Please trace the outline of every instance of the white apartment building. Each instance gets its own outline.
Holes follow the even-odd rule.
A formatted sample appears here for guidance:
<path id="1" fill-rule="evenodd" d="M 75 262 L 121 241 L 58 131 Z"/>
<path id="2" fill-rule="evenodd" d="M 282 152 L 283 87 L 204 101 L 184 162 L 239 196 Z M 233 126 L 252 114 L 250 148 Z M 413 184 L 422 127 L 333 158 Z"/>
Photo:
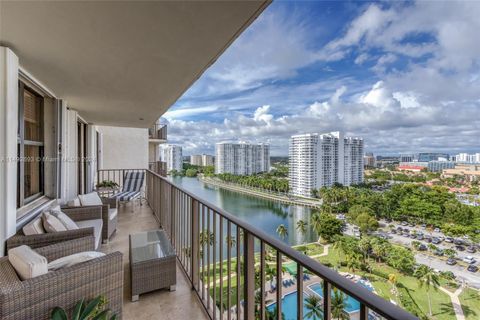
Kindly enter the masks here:
<path id="1" fill-rule="evenodd" d="M 210 155 L 203 154 L 202 157 L 202 166 L 213 166 L 214 164 L 214 156 Z"/>
<path id="2" fill-rule="evenodd" d="M 480 163 L 480 153 L 471 154 L 465 153 L 461 153 L 455 156 L 455 160 L 456 162 L 467 163 Z"/>
<path id="3" fill-rule="evenodd" d="M 268 172 L 270 169 L 270 149 L 268 144 L 251 144 L 243 142 L 237 143 L 222 142 L 216 144 L 215 169 L 215 173 L 219 174 L 222 173 L 229 173 L 237 175 L 249 175 L 264 172 Z"/>
<path id="4" fill-rule="evenodd" d="M 213 166 L 214 164 L 214 157 L 211 155 L 201 154 L 203 155 L 191 155 L 190 158 L 190 163 L 191 165 L 202 166 Z"/>
<path id="5" fill-rule="evenodd" d="M 183 169 L 183 162 L 182 147 L 177 145 L 168 144 L 166 145 L 162 145 L 161 148 L 161 155 L 160 160 L 164 162 L 166 162 L 166 168 L 167 172 L 169 172 L 173 170 L 175 170 L 179 171 Z"/>
<path id="6" fill-rule="evenodd" d="M 191 155 L 190 158 L 190 163 L 191 165 L 202 166 L 202 155 Z"/>
<path id="7" fill-rule="evenodd" d="M 364 152 L 363 138 L 345 137 L 339 132 L 330 132 L 332 133 L 322 134 L 314 133 L 292 136 L 290 140 L 289 153 L 289 169 L 290 189 L 292 194 L 303 196 L 311 196 L 311 189 L 316 189 L 326 186 L 331 186 L 335 183 L 340 183 L 346 186 L 363 182 L 364 162 L 363 156 Z"/>

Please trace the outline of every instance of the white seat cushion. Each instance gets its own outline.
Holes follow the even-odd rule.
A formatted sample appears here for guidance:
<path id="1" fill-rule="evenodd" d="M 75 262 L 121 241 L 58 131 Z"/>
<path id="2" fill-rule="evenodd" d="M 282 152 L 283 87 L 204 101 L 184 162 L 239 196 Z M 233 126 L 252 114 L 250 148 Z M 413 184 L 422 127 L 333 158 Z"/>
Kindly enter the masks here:
<path id="1" fill-rule="evenodd" d="M 40 255 L 34 251 L 29 247 L 24 245 L 8 250 L 8 257 L 9 261 L 21 279 L 24 280 L 39 276 L 48 273 L 48 263 L 46 258 Z"/>
<path id="2" fill-rule="evenodd" d="M 63 223 L 56 217 L 48 212 L 44 212 L 42 216 L 43 227 L 44 227 L 47 233 L 58 232 L 63 231 L 67 231 L 67 229 Z"/>
<path id="3" fill-rule="evenodd" d="M 23 227 L 23 231 L 24 235 L 33 235 L 46 233 L 45 228 L 44 230 L 43 223 L 41 217 L 38 217 Z"/>
<path id="4" fill-rule="evenodd" d="M 109 211 L 109 220 L 112 220 L 116 218 L 118 213 L 118 212 L 117 208 L 110 208 Z"/>
<path id="5" fill-rule="evenodd" d="M 96 192 L 92 192 L 87 194 L 81 195 L 78 196 L 80 200 L 80 202 L 82 206 L 95 205 L 101 205 L 103 204 L 101 200 L 101 199 Z"/>
<path id="6" fill-rule="evenodd" d="M 67 206 L 72 207 L 76 207 L 81 206 L 80 200 L 77 196 L 76 198 L 67 202 Z"/>
<path id="7" fill-rule="evenodd" d="M 93 220 L 89 220 L 77 221 L 76 223 L 79 228 L 86 228 L 93 227 L 94 229 L 95 245 L 95 249 L 99 249 L 102 238 L 102 234 L 103 220 L 101 219 L 91 219 Z"/>
<path id="8" fill-rule="evenodd" d="M 79 228 L 75 222 L 67 215 L 59 210 L 51 210 L 49 213 L 56 217 L 65 227 L 68 230 L 75 230 L 79 229 Z"/>
<path id="9" fill-rule="evenodd" d="M 105 254 L 101 252 L 93 251 L 87 251 L 85 252 L 81 252 L 60 258 L 49 263 L 48 264 L 48 270 L 57 270 L 63 268 L 68 267 L 84 262 L 97 258 L 105 256 Z"/>

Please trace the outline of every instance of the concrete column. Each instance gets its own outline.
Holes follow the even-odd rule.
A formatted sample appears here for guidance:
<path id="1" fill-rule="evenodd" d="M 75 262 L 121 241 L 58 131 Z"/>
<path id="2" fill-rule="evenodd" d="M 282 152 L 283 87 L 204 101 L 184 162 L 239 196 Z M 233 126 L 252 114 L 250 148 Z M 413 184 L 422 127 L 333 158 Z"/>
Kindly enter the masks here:
<path id="1" fill-rule="evenodd" d="M 0 256 L 5 255 L 5 240 L 16 232 L 16 208 L 17 186 L 17 163 L 16 159 L 17 155 L 18 105 L 18 57 L 8 48 L 0 46 Z"/>

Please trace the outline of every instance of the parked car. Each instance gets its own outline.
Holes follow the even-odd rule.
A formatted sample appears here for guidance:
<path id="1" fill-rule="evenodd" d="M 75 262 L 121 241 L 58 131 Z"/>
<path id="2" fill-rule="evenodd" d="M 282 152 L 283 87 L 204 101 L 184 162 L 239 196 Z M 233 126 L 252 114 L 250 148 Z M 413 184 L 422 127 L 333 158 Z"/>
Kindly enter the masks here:
<path id="1" fill-rule="evenodd" d="M 437 249 L 434 251 L 434 255 L 439 256 L 443 256 L 444 253 L 443 250 L 439 249 Z"/>
<path id="2" fill-rule="evenodd" d="M 425 244 L 421 244 L 418 248 L 419 251 L 426 251 L 427 250 L 427 246 Z"/>
<path id="3" fill-rule="evenodd" d="M 454 244 L 457 245 L 462 245 L 464 243 L 462 239 L 454 239 Z"/>
<path id="4" fill-rule="evenodd" d="M 426 243 L 431 243 L 432 242 L 432 238 L 429 236 L 425 236 L 424 239 L 424 241 L 428 242 Z"/>
<path id="5" fill-rule="evenodd" d="M 436 232 L 440 232 L 440 227 L 439 229 L 438 227 L 433 230 Z"/>
<path id="6" fill-rule="evenodd" d="M 476 260 L 471 256 L 467 256 L 463 258 L 463 261 L 469 264 L 472 264 L 476 262 Z"/>
<path id="7" fill-rule="evenodd" d="M 424 238 L 422 234 L 419 234 L 416 236 L 417 240 L 423 240 Z"/>
<path id="8" fill-rule="evenodd" d="M 407 221 L 403 221 L 402 220 L 401 225 L 406 226 L 408 226 L 408 222 Z"/>
<path id="9" fill-rule="evenodd" d="M 436 238 L 438 237 L 433 237 L 432 239 L 432 243 L 435 244 L 439 244 L 441 242 L 440 239 Z"/>
<path id="10" fill-rule="evenodd" d="M 476 251 L 475 247 L 473 246 L 468 246 L 466 250 L 467 252 L 471 253 L 475 253 Z"/>
<path id="11" fill-rule="evenodd" d="M 449 258 L 446 262 L 447 265 L 455 265 L 457 263 L 455 259 L 451 258 Z"/>
<path id="12" fill-rule="evenodd" d="M 389 231 L 393 234 L 396 234 L 397 233 L 396 229 L 391 229 L 391 231 Z"/>
<path id="13" fill-rule="evenodd" d="M 457 249 L 455 250 L 460 251 L 465 251 L 465 247 L 461 245 L 458 245 L 454 247 Z"/>
<path id="14" fill-rule="evenodd" d="M 470 265 L 467 269 L 469 272 L 473 272 L 474 273 L 478 271 L 478 267 L 474 265 Z"/>
<path id="15" fill-rule="evenodd" d="M 445 240 L 445 242 L 452 243 L 453 243 L 454 239 L 451 237 L 446 237 Z"/>
<path id="16" fill-rule="evenodd" d="M 421 227 L 422 229 L 426 229 L 426 224 L 422 224 Z"/>

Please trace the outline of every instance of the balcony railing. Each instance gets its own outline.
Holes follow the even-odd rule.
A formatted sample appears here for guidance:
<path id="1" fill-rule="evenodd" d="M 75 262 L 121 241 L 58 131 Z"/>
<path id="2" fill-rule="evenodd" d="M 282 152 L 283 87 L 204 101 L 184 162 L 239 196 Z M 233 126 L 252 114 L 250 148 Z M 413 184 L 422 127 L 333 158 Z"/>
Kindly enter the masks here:
<path id="1" fill-rule="evenodd" d="M 296 265 L 295 285 L 297 294 L 295 299 L 297 319 L 304 319 L 304 300 L 307 289 L 303 284 L 311 277 L 318 277 L 321 282 L 321 311 L 325 320 L 333 319 L 331 301 L 334 287 L 359 302 L 359 309 L 349 316 L 353 319 L 395 319 L 402 320 L 417 319 L 416 317 L 369 291 L 365 288 L 343 277 L 335 271 L 304 255 L 278 240 L 227 212 L 178 187 L 159 175 L 151 171 L 146 172 L 146 198 L 161 226 L 168 234 L 176 250 L 178 259 L 191 283 L 192 288 L 199 298 L 211 319 L 268 319 L 273 310 L 277 320 L 282 319 L 282 305 L 283 292 L 283 266 L 287 259 Z M 277 284 L 275 290 L 266 291 L 268 282 Z M 268 295 L 274 298 L 274 303 L 266 299 Z"/>
<path id="2" fill-rule="evenodd" d="M 161 140 L 167 140 L 167 125 L 160 124 L 156 124 L 150 128 L 149 129 L 149 137 L 150 139 Z"/>
<path id="3" fill-rule="evenodd" d="M 164 177 L 167 175 L 167 163 L 162 161 L 157 161 L 153 162 L 149 162 L 149 170 L 150 170 Z"/>

